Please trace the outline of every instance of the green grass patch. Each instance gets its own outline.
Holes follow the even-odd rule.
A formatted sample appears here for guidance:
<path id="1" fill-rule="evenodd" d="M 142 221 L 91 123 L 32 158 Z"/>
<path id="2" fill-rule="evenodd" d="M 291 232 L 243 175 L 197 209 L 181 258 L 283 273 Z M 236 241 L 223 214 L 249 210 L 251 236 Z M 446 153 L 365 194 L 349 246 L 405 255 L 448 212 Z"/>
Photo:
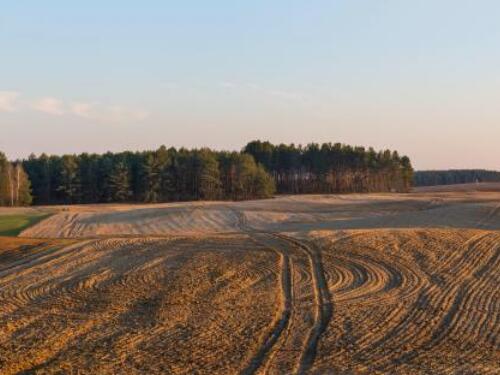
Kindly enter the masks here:
<path id="1" fill-rule="evenodd" d="M 24 230 L 29 227 L 52 215 L 50 214 L 10 214 L 8 215 L 0 215 L 0 236 L 16 236 Z"/>

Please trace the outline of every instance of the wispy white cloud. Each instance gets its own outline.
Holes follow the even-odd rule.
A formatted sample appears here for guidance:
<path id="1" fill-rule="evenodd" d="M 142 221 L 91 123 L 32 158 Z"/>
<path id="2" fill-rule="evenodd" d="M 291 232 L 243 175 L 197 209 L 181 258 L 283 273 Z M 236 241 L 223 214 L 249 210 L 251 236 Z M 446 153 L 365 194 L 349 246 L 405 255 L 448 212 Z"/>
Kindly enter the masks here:
<path id="1" fill-rule="evenodd" d="M 13 112 L 17 110 L 17 105 L 18 97 L 21 95 L 17 92 L 13 91 L 0 91 L 0 112 Z"/>
<path id="2" fill-rule="evenodd" d="M 107 106 L 94 103 L 78 102 L 74 102 L 69 105 L 71 115 L 72 114 L 79 117 L 101 122 L 110 122 L 115 123 L 131 121 L 131 122 L 142 121 L 146 119 L 149 115 L 149 112 L 141 109 L 130 108 L 116 105 L 112 106 Z"/>
<path id="3" fill-rule="evenodd" d="M 36 111 L 53 116 L 72 116 L 93 121 L 105 123 L 116 123 L 137 122 L 145 120 L 151 114 L 147 111 L 139 108 L 132 108 L 120 105 L 107 105 L 96 102 L 70 101 L 50 96 L 38 98 L 28 98 L 24 100 L 20 100 L 21 93 L 11 91 L 0 91 L 0 112 Z"/>
<path id="4" fill-rule="evenodd" d="M 92 118 L 93 116 L 93 105 L 89 103 L 81 102 L 72 102 L 70 105 L 70 112 L 75 115 L 80 117 L 87 118 Z"/>
<path id="5" fill-rule="evenodd" d="M 63 101 L 56 98 L 50 97 L 43 97 L 33 102 L 32 108 L 37 111 L 52 115 L 60 116 L 64 114 L 65 110 Z"/>

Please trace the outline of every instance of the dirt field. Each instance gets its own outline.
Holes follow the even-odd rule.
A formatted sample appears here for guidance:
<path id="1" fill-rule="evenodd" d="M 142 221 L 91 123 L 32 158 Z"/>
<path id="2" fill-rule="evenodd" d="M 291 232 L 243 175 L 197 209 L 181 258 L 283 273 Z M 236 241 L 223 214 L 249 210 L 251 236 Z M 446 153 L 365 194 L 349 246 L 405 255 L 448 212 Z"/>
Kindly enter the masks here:
<path id="1" fill-rule="evenodd" d="M 417 192 L 409 194 L 370 194 L 290 196 L 283 196 L 271 200 L 251 201 L 235 203 L 221 202 L 196 202 L 149 205 L 92 205 L 61 207 L 50 207 L 52 211 L 59 209 L 59 213 L 21 233 L 22 238 L 92 238 L 106 236 L 132 236 L 201 235 L 240 232 L 238 214 L 242 213 L 250 227 L 261 231 L 282 232 L 303 232 L 320 229 L 328 230 L 382 228 L 413 228 L 417 227 L 434 228 L 472 228 L 500 230 L 500 184 L 487 184 L 489 191 L 477 191 L 477 184 L 472 184 L 467 191 L 463 185 L 457 185 L 456 191 L 441 192 L 439 187 L 434 187 L 434 191 Z"/>
<path id="2" fill-rule="evenodd" d="M 453 191 L 417 191 L 407 195 L 385 194 L 326 196 L 292 196 L 263 201 L 232 203 L 188 203 L 153 205 L 118 205 L 55 207 L 60 212 L 23 232 L 20 238 L 0 238 L 0 373 L 145 374 L 500 374 L 500 190 L 480 191 L 472 188 Z"/>

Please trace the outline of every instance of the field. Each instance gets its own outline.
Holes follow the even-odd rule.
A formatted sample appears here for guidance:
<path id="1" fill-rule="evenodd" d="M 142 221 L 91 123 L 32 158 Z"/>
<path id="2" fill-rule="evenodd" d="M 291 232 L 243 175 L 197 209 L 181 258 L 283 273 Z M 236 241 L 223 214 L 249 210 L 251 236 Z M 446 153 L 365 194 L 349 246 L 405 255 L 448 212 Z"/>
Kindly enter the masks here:
<path id="1" fill-rule="evenodd" d="M 155 374 L 500 374 L 500 184 L 483 188 L 473 185 L 459 188 L 429 188 L 402 195 L 396 194 L 283 196 L 271 200 L 243 202 L 205 202 L 147 205 L 102 205 L 53 207 L 55 214 L 21 232 L 18 238 L 0 238 L 0 373 Z"/>

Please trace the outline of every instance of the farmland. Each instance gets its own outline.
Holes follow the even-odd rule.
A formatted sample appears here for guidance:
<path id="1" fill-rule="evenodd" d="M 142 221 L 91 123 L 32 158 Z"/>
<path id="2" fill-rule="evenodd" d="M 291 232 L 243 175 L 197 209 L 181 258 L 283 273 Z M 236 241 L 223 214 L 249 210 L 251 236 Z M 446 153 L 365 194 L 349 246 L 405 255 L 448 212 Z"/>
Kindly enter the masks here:
<path id="1" fill-rule="evenodd" d="M 322 374 L 427 373 L 498 373 L 500 360 L 500 186 L 492 184 L 487 187 L 427 188 L 407 194 L 369 194 L 281 196 L 270 200 L 237 202 L 195 202 L 149 205 L 112 204 L 50 207 L 57 213 L 22 231 L 17 238 L 2 237 L 0 257 L 0 367 L 3 373 L 66 373 L 279 374 L 302 373 Z"/>

